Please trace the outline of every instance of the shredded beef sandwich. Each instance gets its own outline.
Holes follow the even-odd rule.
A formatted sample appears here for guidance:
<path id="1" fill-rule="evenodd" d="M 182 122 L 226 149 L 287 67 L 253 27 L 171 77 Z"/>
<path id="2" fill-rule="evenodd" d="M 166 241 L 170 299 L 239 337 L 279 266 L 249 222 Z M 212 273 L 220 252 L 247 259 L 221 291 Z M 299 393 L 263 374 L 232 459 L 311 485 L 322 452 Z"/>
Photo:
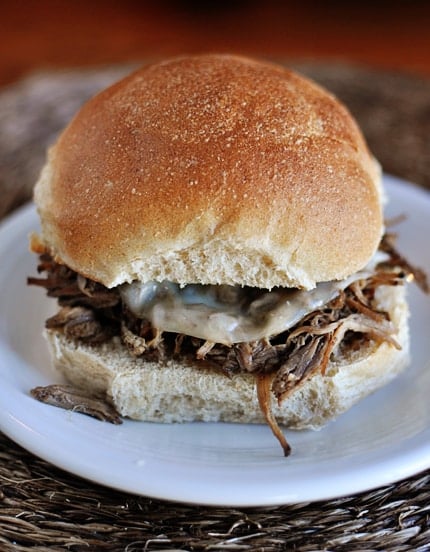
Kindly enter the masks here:
<path id="1" fill-rule="evenodd" d="M 278 424 L 293 428 L 318 428 L 396 376 L 408 364 L 408 315 L 404 283 L 414 275 L 414 270 L 395 250 L 392 237 L 384 232 L 380 170 L 351 114 L 335 97 L 305 78 L 279 66 L 230 55 L 207 55 L 178 58 L 144 67 L 104 91 L 85 104 L 53 146 L 34 192 L 41 223 L 41 234 L 32 238 L 32 250 L 39 254 L 42 277 L 29 279 L 58 300 L 58 312 L 46 322 L 46 334 L 55 364 L 73 385 L 110 402 L 122 416 L 148 421 L 169 422 L 192 421 L 268 422 L 287 455 L 290 450 Z"/>

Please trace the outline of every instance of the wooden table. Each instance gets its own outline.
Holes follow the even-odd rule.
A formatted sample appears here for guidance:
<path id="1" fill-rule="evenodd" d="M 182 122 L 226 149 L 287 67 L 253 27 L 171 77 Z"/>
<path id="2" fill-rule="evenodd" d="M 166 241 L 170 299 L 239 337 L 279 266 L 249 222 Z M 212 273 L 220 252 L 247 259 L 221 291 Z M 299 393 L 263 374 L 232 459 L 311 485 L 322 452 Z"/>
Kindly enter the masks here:
<path id="1" fill-rule="evenodd" d="M 358 2 L 305 0 L 297 1 L 277 1 L 235 0 L 222 2 L 199 0 L 153 2 L 134 0 L 0 0 L 1 23 L 0 54 L 0 85 L 11 82 L 32 70 L 132 61 L 183 53 L 210 51 L 229 51 L 278 58 L 344 59 L 377 66 L 419 72 L 430 75 L 430 4 L 426 2 L 383 1 L 379 0 Z"/>

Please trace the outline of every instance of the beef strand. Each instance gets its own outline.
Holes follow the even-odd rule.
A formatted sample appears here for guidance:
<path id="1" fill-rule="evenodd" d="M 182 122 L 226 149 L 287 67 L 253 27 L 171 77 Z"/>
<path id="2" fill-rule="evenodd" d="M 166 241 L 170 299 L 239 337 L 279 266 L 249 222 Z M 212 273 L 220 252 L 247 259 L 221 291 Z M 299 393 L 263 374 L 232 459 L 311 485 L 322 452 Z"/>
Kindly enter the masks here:
<path id="1" fill-rule="evenodd" d="M 31 395 L 38 400 L 47 404 L 76 412 L 82 413 L 100 420 L 109 422 L 113 424 L 121 424 L 122 420 L 115 408 L 104 400 L 96 398 L 70 385 L 52 384 L 52 385 L 36 387 L 31 390 Z"/>
<path id="2" fill-rule="evenodd" d="M 395 246 L 396 236 L 394 233 L 386 233 L 383 238 L 380 245 L 380 249 L 389 254 L 389 261 L 385 262 L 386 266 L 397 268 L 397 271 L 400 267 L 409 278 L 413 278 L 419 287 L 426 293 L 430 293 L 430 288 L 426 273 L 421 269 L 408 262 L 397 250 Z"/>
<path id="3" fill-rule="evenodd" d="M 46 328 L 51 329 L 62 329 L 66 336 L 75 339 L 95 344 L 105 342 L 113 336 L 112 328 L 108 325 L 103 324 L 103 322 L 97 318 L 97 312 L 90 308 L 82 306 L 64 306 L 58 313 L 48 319 L 45 324 Z"/>
<path id="4" fill-rule="evenodd" d="M 264 374 L 256 376 L 257 397 L 261 411 L 267 423 L 282 447 L 285 457 L 289 456 L 291 452 L 291 448 L 281 430 L 274 415 L 271 406 L 271 386 L 272 374 Z"/>

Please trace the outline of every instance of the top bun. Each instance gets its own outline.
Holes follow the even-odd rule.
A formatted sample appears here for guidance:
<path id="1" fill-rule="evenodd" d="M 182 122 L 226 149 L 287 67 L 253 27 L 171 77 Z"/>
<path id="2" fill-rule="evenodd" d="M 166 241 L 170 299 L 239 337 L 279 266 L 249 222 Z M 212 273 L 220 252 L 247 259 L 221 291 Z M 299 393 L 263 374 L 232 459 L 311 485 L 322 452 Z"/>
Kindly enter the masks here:
<path id="1" fill-rule="evenodd" d="M 376 251 L 382 232 L 382 221 L 379 166 L 368 150 L 359 128 L 345 107 L 336 98 L 312 82 L 280 66 L 229 55 L 203 55 L 174 59 L 142 68 L 94 97 L 83 106 L 52 148 L 34 192 L 42 224 L 42 240 L 56 260 L 109 287 L 134 280 L 168 280 L 179 283 L 234 284 L 271 288 L 277 286 L 312 288 L 317 282 L 344 278 L 363 267 Z"/>

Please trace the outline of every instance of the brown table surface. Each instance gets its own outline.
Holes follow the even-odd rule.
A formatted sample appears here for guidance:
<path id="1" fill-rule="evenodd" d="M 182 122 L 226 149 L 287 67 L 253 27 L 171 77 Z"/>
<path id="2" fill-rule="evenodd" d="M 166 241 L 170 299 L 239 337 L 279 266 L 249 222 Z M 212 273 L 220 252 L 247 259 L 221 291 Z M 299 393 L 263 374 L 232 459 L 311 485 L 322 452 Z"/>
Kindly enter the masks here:
<path id="1" fill-rule="evenodd" d="M 345 59 L 387 68 L 408 70 L 430 75 L 430 3 L 425 1 L 363 0 L 352 2 L 341 0 L 263 0 L 161 0 L 157 2 L 137 0 L 0 0 L 1 27 L 0 54 L 0 84 L 9 83 L 33 69 L 66 67 L 120 62 L 157 56 L 204 51 L 226 51 L 289 58 Z"/>
<path id="2" fill-rule="evenodd" d="M 0 149 L 0 219 L 31 197 L 31 189 L 45 156 L 45 149 L 85 99 L 130 69 L 123 63 L 186 52 L 230 51 L 274 58 L 295 66 L 331 89 L 350 107 L 385 170 L 430 189 L 430 4 L 425 2 L 339 1 L 264 2 L 239 0 L 225 2 L 109 0 L 78 0 L 0 1 L 2 32 L 0 43 Z M 318 503 L 247 509 L 189 506 L 135 496 L 93 484 L 61 470 L 37 458 L 0 433 L 0 551 L 163 550 L 337 550 L 430 551 L 430 471 L 391 485 L 358 495 Z M 313 60 L 306 63 L 292 62 L 303 58 Z"/>

